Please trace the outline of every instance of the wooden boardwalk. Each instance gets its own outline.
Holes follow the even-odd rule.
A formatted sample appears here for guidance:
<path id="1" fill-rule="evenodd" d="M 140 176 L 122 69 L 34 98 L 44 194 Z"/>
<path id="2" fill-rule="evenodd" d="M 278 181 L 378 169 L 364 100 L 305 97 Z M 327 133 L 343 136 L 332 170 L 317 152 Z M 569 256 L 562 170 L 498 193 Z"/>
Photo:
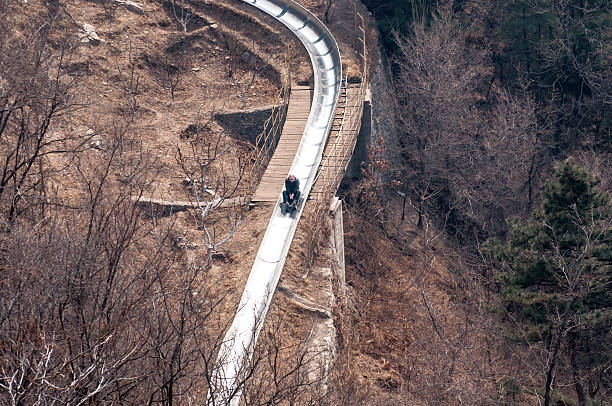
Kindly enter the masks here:
<path id="1" fill-rule="evenodd" d="M 310 199 L 317 199 L 329 194 L 333 195 L 338 188 L 351 159 L 360 132 L 362 112 L 360 87 L 346 87 L 340 96 L 334 120 L 322 158 L 317 177 L 309 196 Z"/>
<path id="2" fill-rule="evenodd" d="M 255 203 L 275 203 L 277 200 L 283 188 L 285 178 L 287 177 L 295 156 L 304 131 L 310 110 L 312 89 L 302 86 L 291 87 L 291 91 L 285 123 L 277 145 L 273 155 L 255 192 L 251 201 Z"/>

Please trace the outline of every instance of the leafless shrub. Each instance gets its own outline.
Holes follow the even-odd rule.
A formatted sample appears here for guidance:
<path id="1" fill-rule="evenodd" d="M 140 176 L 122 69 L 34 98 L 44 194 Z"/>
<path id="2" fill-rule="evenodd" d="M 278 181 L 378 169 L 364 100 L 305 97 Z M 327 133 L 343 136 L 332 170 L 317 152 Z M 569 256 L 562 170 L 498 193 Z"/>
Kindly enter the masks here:
<path id="1" fill-rule="evenodd" d="M 102 0 L 102 6 L 104 10 L 104 13 L 109 22 L 110 27 L 112 27 L 113 21 L 115 17 L 116 11 L 119 5 L 115 0 Z"/>
<path id="2" fill-rule="evenodd" d="M 187 29 L 190 22 L 194 16 L 192 11 L 187 7 L 185 0 L 171 0 L 172 8 L 174 16 L 176 20 L 181 26 L 183 28 L 183 32 L 187 34 Z"/>
<path id="3" fill-rule="evenodd" d="M 115 65 L 118 73 L 119 82 L 116 86 L 117 90 L 120 92 L 130 111 L 131 121 L 133 121 L 138 107 L 137 97 L 139 93 L 140 76 L 136 71 L 136 66 L 137 64 L 131 42 L 128 49 L 127 60 L 126 65 L 120 65 L 117 61 Z"/>
<path id="4" fill-rule="evenodd" d="M 184 56 L 178 49 L 174 55 L 169 54 L 171 53 L 167 49 L 163 56 L 163 60 L 148 60 L 149 69 L 154 79 L 162 88 L 170 93 L 172 104 L 175 100 L 175 94 L 185 70 L 185 66 Z"/>

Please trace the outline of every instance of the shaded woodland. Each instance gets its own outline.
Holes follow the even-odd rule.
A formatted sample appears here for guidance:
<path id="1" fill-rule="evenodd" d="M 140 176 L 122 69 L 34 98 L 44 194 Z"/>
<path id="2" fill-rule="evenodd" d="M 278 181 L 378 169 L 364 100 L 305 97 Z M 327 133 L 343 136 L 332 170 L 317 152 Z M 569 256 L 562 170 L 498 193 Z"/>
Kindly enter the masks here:
<path id="1" fill-rule="evenodd" d="M 610 404 L 611 383 L 612 271 L 611 261 L 612 121 L 612 5 L 606 1 L 495 1 L 469 2 L 365 0 L 382 34 L 395 94 L 393 116 L 399 145 L 384 142 L 384 133 L 371 149 L 361 186 L 346 196 L 356 217 L 368 218 L 358 233 L 384 234 L 398 249 L 412 257 L 403 271 L 413 275 L 408 279 L 424 312 L 430 316 L 432 335 L 446 355 L 438 367 L 457 366 L 434 391 L 460 391 L 443 399 L 399 384 L 400 399 L 418 399 L 424 404 Z M 436 274 L 441 260 L 450 271 L 447 277 L 466 314 L 464 334 L 457 324 L 454 345 L 444 332 L 445 316 L 435 312 L 435 293 L 427 294 L 427 274 Z M 471 391 L 461 392 L 467 385 L 458 367 L 462 351 L 478 358 L 479 350 L 467 348 L 479 329 L 484 330 L 480 340 L 495 371 L 481 372 Z M 358 274 L 377 280 L 385 274 L 355 252 Z M 396 361 L 396 368 L 410 368 L 411 355 Z M 356 251 L 369 249 L 355 240 Z M 397 154 L 381 154 L 384 149 L 394 150 Z M 496 363 L 489 357 L 492 352 L 499 356 Z"/>

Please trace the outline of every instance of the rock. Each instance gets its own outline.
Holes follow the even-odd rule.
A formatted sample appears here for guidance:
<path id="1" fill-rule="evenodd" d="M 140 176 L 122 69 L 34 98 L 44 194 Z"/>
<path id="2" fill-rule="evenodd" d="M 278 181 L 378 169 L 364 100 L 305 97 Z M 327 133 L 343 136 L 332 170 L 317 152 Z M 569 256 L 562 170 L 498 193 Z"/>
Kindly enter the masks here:
<path id="1" fill-rule="evenodd" d="M 216 29 L 218 28 L 218 24 L 214 23 L 211 24 L 207 27 L 210 29 Z"/>
<path id="2" fill-rule="evenodd" d="M 225 262 L 227 259 L 227 255 L 225 252 L 219 251 L 214 251 L 213 250 L 212 257 L 215 260 L 219 260 Z"/>
<path id="3" fill-rule="evenodd" d="M 251 59 L 251 55 L 250 52 L 246 51 L 244 51 L 241 55 L 241 60 L 245 63 L 249 63 Z"/>
<path id="4" fill-rule="evenodd" d="M 86 136 L 90 139 L 89 144 L 90 147 L 94 149 L 101 150 L 103 149 L 103 139 L 101 135 L 99 134 L 94 134 L 94 132 L 92 129 L 88 129 L 86 133 Z"/>
<path id="5" fill-rule="evenodd" d="M 94 149 L 101 150 L 103 149 L 103 141 L 101 136 L 99 135 L 95 135 L 90 142 L 90 147 Z"/>
<path id="6" fill-rule="evenodd" d="M 241 55 L 241 60 L 245 63 L 251 65 L 255 65 L 257 62 L 257 57 L 253 54 L 248 51 L 244 51 Z"/>
<path id="7" fill-rule="evenodd" d="M 79 35 L 81 42 L 86 43 L 90 43 L 94 45 L 98 45 L 99 43 L 104 41 L 97 35 L 96 29 L 93 25 L 86 23 L 82 24 L 83 29 L 83 33 Z"/>
<path id="8" fill-rule="evenodd" d="M 123 6 L 129 11 L 140 15 L 144 15 L 145 11 L 143 7 L 139 4 L 132 1 L 126 0 L 115 0 L 115 3 L 119 5 Z"/>

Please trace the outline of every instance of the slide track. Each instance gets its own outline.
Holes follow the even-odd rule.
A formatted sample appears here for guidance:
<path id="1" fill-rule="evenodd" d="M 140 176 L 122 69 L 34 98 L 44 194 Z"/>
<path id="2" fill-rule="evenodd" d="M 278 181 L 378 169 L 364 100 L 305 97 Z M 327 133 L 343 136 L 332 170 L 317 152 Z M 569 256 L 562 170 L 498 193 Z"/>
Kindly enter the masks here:
<path id="1" fill-rule="evenodd" d="M 309 193 L 313 185 L 332 123 L 340 92 L 342 71 L 339 49 L 331 33 L 316 16 L 292 0 L 241 0 L 268 14 L 289 28 L 304 45 L 311 59 L 314 76 L 313 98 L 306 126 L 290 170 L 300 181 L 301 198 L 296 211 L 292 214 L 283 213 L 280 207 L 280 194 L 250 273 L 234 319 L 226 334 L 218 354 L 208 397 L 208 404 L 228 406 L 238 406 L 242 391 L 242 385 L 255 344 L 282 271 L 285 260 Z"/>

